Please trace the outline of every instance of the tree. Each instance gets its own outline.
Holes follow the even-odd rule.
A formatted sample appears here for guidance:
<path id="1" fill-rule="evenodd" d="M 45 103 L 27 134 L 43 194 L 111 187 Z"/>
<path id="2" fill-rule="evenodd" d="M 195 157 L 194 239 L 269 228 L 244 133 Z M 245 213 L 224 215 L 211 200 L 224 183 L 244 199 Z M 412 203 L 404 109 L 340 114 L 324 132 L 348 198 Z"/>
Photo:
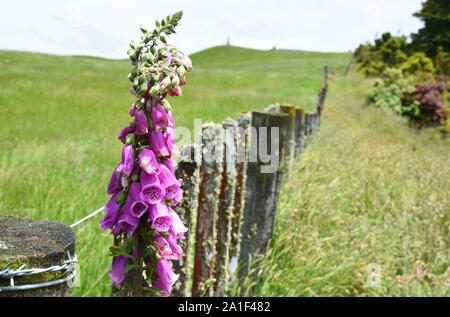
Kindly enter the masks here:
<path id="1" fill-rule="evenodd" d="M 426 0 L 422 5 L 422 9 L 413 15 L 424 22 L 424 27 L 416 33 L 411 34 L 412 44 L 415 51 L 424 51 L 430 58 L 435 59 L 439 45 L 442 46 L 443 50 L 450 53 L 450 1 L 446 0 Z"/>

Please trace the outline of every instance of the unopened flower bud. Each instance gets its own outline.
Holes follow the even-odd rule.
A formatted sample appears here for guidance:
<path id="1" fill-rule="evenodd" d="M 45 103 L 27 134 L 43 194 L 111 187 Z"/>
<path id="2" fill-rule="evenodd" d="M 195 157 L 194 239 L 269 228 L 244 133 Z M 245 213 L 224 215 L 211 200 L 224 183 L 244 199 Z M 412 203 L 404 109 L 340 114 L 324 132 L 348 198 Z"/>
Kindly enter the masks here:
<path id="1" fill-rule="evenodd" d="M 125 144 L 133 144 L 135 142 L 136 138 L 136 134 L 132 133 L 133 134 L 128 134 L 125 140 Z"/>
<path id="2" fill-rule="evenodd" d="M 163 106 L 165 111 L 167 112 L 165 113 L 169 113 L 171 110 L 172 112 L 172 109 L 170 103 L 166 100 L 168 99 L 163 99 L 161 102 L 162 106 Z"/>
<path id="3" fill-rule="evenodd" d="M 152 87 L 149 92 L 150 95 L 153 96 L 157 93 L 158 93 L 160 89 L 160 85 L 157 81 Z"/>
<path id="4" fill-rule="evenodd" d="M 181 64 L 177 69 L 177 73 L 180 78 L 183 78 L 186 72 L 186 70 Z"/>
<path id="5" fill-rule="evenodd" d="M 171 82 L 173 88 L 175 88 L 179 85 L 180 81 L 178 76 L 176 75 L 174 75 Z"/>
<path id="6" fill-rule="evenodd" d="M 171 80 L 169 76 L 165 77 L 161 82 L 160 89 L 161 91 L 165 91 L 165 89 L 171 85 Z"/>
<path id="7" fill-rule="evenodd" d="M 187 72 L 191 72 L 193 68 L 192 65 L 192 61 L 190 59 L 187 55 L 184 55 L 182 59 L 183 66 L 186 68 Z"/>
<path id="8" fill-rule="evenodd" d="M 140 26 L 140 29 L 144 34 L 148 32 L 148 29 L 144 27 Z"/>

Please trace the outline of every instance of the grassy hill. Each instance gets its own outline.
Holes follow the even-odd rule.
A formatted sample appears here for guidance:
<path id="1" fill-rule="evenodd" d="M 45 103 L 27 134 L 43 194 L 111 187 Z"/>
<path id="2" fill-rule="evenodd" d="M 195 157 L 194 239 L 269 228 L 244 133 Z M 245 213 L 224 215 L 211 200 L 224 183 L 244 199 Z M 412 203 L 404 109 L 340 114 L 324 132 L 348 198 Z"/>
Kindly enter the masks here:
<path id="1" fill-rule="evenodd" d="M 334 72 L 322 130 L 296 165 L 297 170 L 292 182 L 285 184 L 280 202 L 273 253 L 264 268 L 273 269 L 274 263 L 278 268 L 270 283 L 260 284 L 255 293 L 275 296 L 296 295 L 368 295 L 378 292 L 364 292 L 365 268 L 370 260 L 386 266 L 389 278 L 411 274 L 417 261 L 422 261 L 435 276 L 441 276 L 448 266 L 448 213 L 449 182 L 448 145 L 429 131 L 415 132 L 402 120 L 377 109 L 363 108 L 363 98 L 369 84 L 358 77 L 341 78 L 350 55 L 291 51 L 262 51 L 233 47 L 215 47 L 193 55 L 194 72 L 190 73 L 182 97 L 173 100 L 177 125 L 192 128 L 194 118 L 218 122 L 229 116 L 235 118 L 239 111 L 264 108 L 273 102 L 288 102 L 298 106 L 310 107 L 314 104 L 321 81 L 323 65 L 329 65 Z M 65 57 L 32 53 L 0 51 L 0 206 L 0 212 L 35 219 L 51 219 L 70 224 L 103 205 L 107 197 L 105 192 L 111 173 L 120 159 L 121 144 L 115 137 L 130 120 L 127 112 L 132 99 L 128 92 L 129 83 L 126 78 L 131 65 L 128 61 L 118 61 L 89 57 Z M 109 278 L 107 273 L 112 258 L 106 256 L 111 236 L 99 230 L 100 216 L 76 228 L 77 238 L 81 242 L 77 247 L 81 268 L 81 286 L 74 289 L 74 296 L 109 296 Z M 440 293 L 435 279 L 425 281 L 432 293 Z M 380 289 L 379 294 L 391 293 Z M 247 282 L 239 285 L 245 290 Z"/>

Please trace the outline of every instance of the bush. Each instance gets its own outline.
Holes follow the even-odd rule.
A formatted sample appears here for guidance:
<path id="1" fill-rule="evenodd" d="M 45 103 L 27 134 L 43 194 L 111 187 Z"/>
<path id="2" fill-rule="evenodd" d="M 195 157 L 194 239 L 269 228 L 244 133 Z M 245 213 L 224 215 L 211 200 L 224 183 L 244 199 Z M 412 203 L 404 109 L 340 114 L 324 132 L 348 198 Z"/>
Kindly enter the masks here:
<path id="1" fill-rule="evenodd" d="M 383 73 L 381 78 L 376 81 L 374 87 L 369 92 L 367 100 L 370 103 L 380 107 L 388 108 L 401 115 L 406 115 L 410 117 L 414 117 L 419 115 L 418 102 L 410 98 L 406 100 L 404 96 L 413 94 L 415 91 L 414 87 L 410 79 L 404 77 L 400 69 L 392 68 L 388 68 Z"/>
<path id="2" fill-rule="evenodd" d="M 435 71 L 434 66 L 432 60 L 428 57 L 422 52 L 418 52 L 409 57 L 408 60 L 401 65 L 400 69 L 402 70 L 403 74 L 407 76 L 412 75 L 418 75 L 422 73 L 432 73 Z"/>
<path id="3" fill-rule="evenodd" d="M 400 37 L 393 37 L 388 33 L 384 33 L 380 39 L 375 40 L 375 46 L 369 44 L 361 45 L 355 50 L 354 57 L 359 66 L 358 67 L 358 71 L 362 72 L 366 76 L 379 76 L 388 68 L 399 67 L 408 60 L 407 50 L 408 52 L 408 45 L 404 36 Z"/>
<path id="4" fill-rule="evenodd" d="M 446 90 L 446 85 L 442 82 L 438 82 L 425 85 L 419 85 L 419 84 L 415 86 L 415 91 L 412 96 L 413 100 L 419 103 L 419 109 L 420 113 L 418 119 L 418 123 L 421 125 L 428 125 L 443 126 L 446 122 L 446 109 L 445 104 L 442 99 L 443 94 Z"/>

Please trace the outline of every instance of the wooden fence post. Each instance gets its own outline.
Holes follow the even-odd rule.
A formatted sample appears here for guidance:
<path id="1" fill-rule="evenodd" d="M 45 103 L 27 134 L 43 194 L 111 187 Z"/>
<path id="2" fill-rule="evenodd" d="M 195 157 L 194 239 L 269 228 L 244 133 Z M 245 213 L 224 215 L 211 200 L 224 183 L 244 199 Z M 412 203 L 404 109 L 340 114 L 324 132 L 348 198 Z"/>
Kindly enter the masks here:
<path id="1" fill-rule="evenodd" d="M 219 297 L 224 297 L 229 276 L 228 271 L 228 267 L 229 249 L 231 237 L 231 229 L 232 209 L 234 206 L 234 202 L 236 183 L 236 170 L 235 166 L 236 160 L 236 143 L 235 139 L 236 133 L 236 122 L 231 119 L 227 119 L 223 122 L 224 134 L 223 140 L 224 142 L 224 157 L 222 177 L 221 177 L 218 209 L 217 234 L 216 254 L 215 277 L 214 296 Z"/>
<path id="2" fill-rule="evenodd" d="M 280 110 L 285 113 L 289 116 L 289 121 L 287 129 L 287 133 L 286 137 L 287 139 L 286 146 L 285 150 L 286 150 L 287 168 L 287 174 L 289 179 L 291 178 L 292 170 L 293 165 L 295 157 L 295 149 L 296 145 L 295 140 L 295 133 L 296 113 L 295 109 L 293 105 L 281 105 Z"/>
<path id="3" fill-rule="evenodd" d="M 249 127 L 251 122 L 251 113 L 240 113 L 238 117 L 236 136 L 236 148 L 237 148 L 235 169 L 236 167 L 236 184 L 234 200 L 234 204 L 232 212 L 232 221 L 231 238 L 229 252 L 229 270 L 232 280 L 233 280 L 235 272 L 238 266 L 238 259 L 240 250 L 241 238 L 241 226 L 245 201 L 246 187 L 245 189 L 248 157 L 248 151 L 250 139 L 250 131 Z"/>
<path id="4" fill-rule="evenodd" d="M 286 135 L 288 134 L 289 116 L 282 113 L 266 113 L 257 111 L 253 111 L 251 124 L 252 128 L 250 140 L 250 151 L 249 156 L 251 157 L 258 152 L 258 158 L 256 162 L 251 160 L 248 162 L 247 173 L 245 203 L 242 227 L 242 237 L 239 261 L 240 268 L 239 273 L 240 277 L 246 276 L 248 269 L 249 258 L 259 254 L 263 254 L 272 236 L 276 209 L 283 172 L 282 163 L 286 149 Z M 267 149 L 271 148 L 271 155 L 275 155 L 279 163 L 276 171 L 268 172 L 263 168 L 265 164 L 261 159 L 266 155 L 260 151 L 267 143 Z M 266 133 L 267 139 L 264 138 L 263 128 L 279 128 L 272 130 L 276 133 Z"/>
<path id="5" fill-rule="evenodd" d="M 295 124 L 295 133 L 296 151 L 297 155 L 301 155 L 303 151 L 305 139 L 305 128 L 304 130 L 305 122 L 305 112 L 304 108 L 296 108 L 295 111 L 296 111 Z"/>
<path id="6" fill-rule="evenodd" d="M 203 296 L 212 296 L 214 288 L 214 279 L 215 259 L 217 213 L 220 182 L 223 166 L 223 155 L 222 126 L 213 124 L 205 124 L 202 128 L 202 162 L 200 167 L 199 198 L 197 213 L 196 242 L 195 247 L 194 272 L 193 279 L 192 296 L 196 297 Z"/>
<path id="7" fill-rule="evenodd" d="M 185 240 L 179 240 L 179 244 L 183 251 L 180 261 L 173 262 L 175 272 L 180 275 L 172 290 L 171 296 L 178 297 L 188 297 L 191 285 L 192 285 L 191 274 L 193 267 L 193 248 L 195 241 L 195 232 L 196 216 L 198 205 L 199 164 L 195 159 L 199 157 L 198 154 L 199 149 L 198 145 L 191 144 L 184 147 L 180 153 L 180 157 L 176 171 L 177 178 L 183 179 L 182 187 L 183 191 L 183 197 L 179 204 L 174 208 L 185 225 L 188 229 Z"/>

